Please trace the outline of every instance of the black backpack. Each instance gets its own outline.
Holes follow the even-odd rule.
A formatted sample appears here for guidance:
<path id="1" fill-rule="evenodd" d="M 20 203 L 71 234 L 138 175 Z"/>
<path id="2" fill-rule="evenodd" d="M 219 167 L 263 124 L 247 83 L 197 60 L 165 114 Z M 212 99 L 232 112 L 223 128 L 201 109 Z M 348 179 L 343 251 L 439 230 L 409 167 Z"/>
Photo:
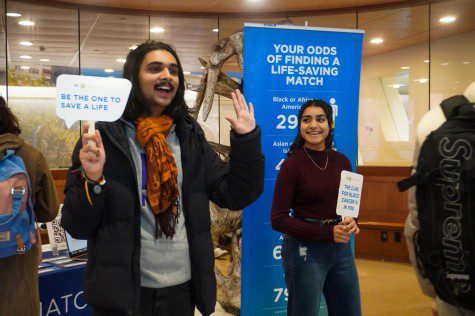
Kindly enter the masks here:
<path id="1" fill-rule="evenodd" d="M 441 107 L 447 120 L 437 129 L 428 135 L 421 148 L 417 165 L 416 174 L 398 183 L 401 193 L 416 184 L 416 194 L 417 210 L 420 228 L 414 236 L 414 245 L 418 265 L 424 276 L 430 280 L 439 298 L 451 304 L 475 311 L 475 107 L 462 95 L 443 100 Z"/>

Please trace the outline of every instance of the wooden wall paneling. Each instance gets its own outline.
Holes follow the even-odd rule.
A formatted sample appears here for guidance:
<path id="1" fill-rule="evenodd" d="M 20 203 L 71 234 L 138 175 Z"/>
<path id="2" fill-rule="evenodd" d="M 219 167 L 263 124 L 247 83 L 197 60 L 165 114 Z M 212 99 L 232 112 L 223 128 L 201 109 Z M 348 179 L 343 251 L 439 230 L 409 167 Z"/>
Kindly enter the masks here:
<path id="1" fill-rule="evenodd" d="M 69 170 L 63 169 L 53 169 L 55 170 L 51 170 L 57 194 L 58 200 L 59 203 L 62 204 L 64 200 L 64 190 L 66 181 L 67 171 Z M 49 240 L 46 228 L 42 229 L 40 229 L 40 233 L 42 244 L 49 244 Z"/>
<path id="2" fill-rule="evenodd" d="M 356 257 L 361 258 L 379 260 L 403 262 L 409 262 L 409 257 L 404 232 L 404 225 L 402 224 L 387 223 L 381 222 L 363 222 L 359 224 L 361 232 L 355 239 L 355 243 Z"/>
<path id="3" fill-rule="evenodd" d="M 404 234 L 404 224 L 408 213 L 407 198 L 407 192 L 401 193 L 398 191 L 397 182 L 409 176 L 410 172 L 410 167 L 358 167 L 358 173 L 364 174 L 364 180 L 359 219 L 360 233 L 355 239 L 355 243 L 356 257 L 379 260 L 383 260 L 405 262 L 409 262 L 407 247 Z"/>
<path id="4" fill-rule="evenodd" d="M 59 203 L 63 203 L 64 199 L 64 190 L 66 181 L 67 171 L 69 170 L 63 169 L 59 169 L 57 170 L 52 170 L 53 179 L 55 184 L 57 194 Z"/>

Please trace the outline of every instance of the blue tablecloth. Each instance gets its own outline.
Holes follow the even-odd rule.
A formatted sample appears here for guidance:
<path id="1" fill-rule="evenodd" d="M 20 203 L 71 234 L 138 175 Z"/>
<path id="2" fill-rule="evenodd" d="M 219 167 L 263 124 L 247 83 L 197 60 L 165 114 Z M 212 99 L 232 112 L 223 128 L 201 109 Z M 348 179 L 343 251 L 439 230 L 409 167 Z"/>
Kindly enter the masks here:
<path id="1" fill-rule="evenodd" d="M 39 265 L 44 267 L 39 270 L 46 269 L 50 271 L 39 274 L 39 287 L 41 316 L 66 315 L 92 315 L 92 310 L 87 305 L 84 300 L 83 291 L 83 278 L 85 265 L 73 267 L 65 268 L 50 262 L 45 262 Z M 43 252 L 43 259 L 47 259 L 52 257 L 51 252 Z M 59 255 L 66 255 L 64 252 Z"/>

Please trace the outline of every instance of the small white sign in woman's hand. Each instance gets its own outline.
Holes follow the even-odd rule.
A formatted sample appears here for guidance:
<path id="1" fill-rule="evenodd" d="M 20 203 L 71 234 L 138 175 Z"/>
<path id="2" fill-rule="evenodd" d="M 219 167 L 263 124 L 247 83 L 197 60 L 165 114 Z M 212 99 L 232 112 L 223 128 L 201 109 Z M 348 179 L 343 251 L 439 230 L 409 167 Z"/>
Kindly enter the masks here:
<path id="1" fill-rule="evenodd" d="M 360 205 L 362 188 L 363 182 L 363 175 L 343 170 L 341 173 L 341 178 L 340 182 L 338 198 L 337 203 L 336 213 L 344 218 L 348 217 L 357 218 L 359 214 L 359 209 Z"/>

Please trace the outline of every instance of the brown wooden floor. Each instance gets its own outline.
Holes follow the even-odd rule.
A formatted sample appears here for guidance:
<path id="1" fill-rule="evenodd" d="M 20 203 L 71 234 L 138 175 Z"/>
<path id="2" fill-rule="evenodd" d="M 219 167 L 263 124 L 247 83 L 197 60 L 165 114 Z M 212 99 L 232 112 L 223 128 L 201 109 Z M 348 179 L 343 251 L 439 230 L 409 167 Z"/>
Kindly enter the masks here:
<path id="1" fill-rule="evenodd" d="M 392 316 L 390 315 L 418 316 L 431 315 L 431 299 L 423 295 L 421 291 L 415 274 L 411 265 L 406 264 L 376 261 L 371 260 L 357 259 L 356 261 L 359 275 L 363 315 L 379 315 Z"/>
<path id="2" fill-rule="evenodd" d="M 431 300 L 422 294 L 415 275 L 411 265 L 398 263 L 375 261 L 371 260 L 357 259 L 356 261 L 359 275 L 362 303 L 363 315 L 381 315 L 390 316 L 394 315 L 412 316 L 430 316 L 431 312 L 430 308 Z M 217 259 L 216 264 L 219 269 L 225 273 L 229 257 L 222 259 Z M 217 311 L 214 315 L 219 316 L 230 315 L 217 306 Z"/>

